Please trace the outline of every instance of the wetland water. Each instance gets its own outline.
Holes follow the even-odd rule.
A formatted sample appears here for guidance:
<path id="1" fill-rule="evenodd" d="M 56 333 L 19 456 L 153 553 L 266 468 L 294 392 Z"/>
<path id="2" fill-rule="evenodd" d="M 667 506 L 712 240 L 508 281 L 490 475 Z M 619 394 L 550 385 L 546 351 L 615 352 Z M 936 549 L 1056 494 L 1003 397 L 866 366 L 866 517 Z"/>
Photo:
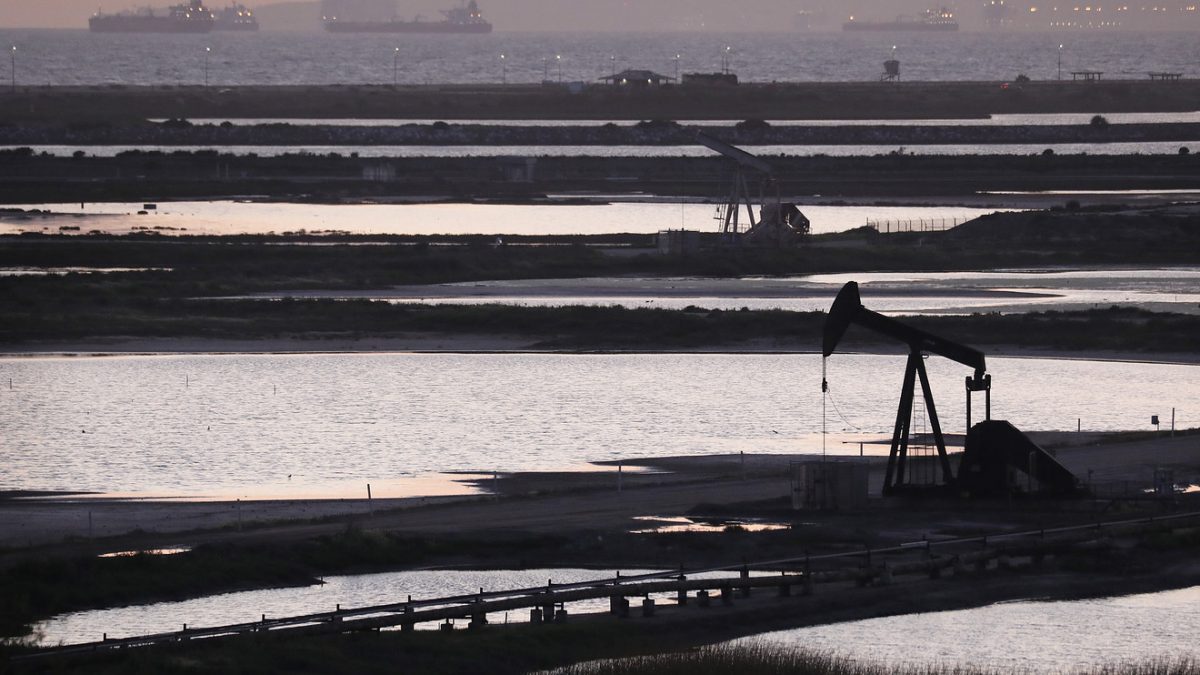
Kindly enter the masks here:
<path id="1" fill-rule="evenodd" d="M 1181 590 L 1086 600 L 1053 602 L 1024 601 L 1001 603 L 973 609 L 897 616 L 773 632 L 736 641 L 740 643 L 765 643 L 841 654 L 852 658 L 901 665 L 965 664 L 1012 672 L 1049 672 L 1122 661 L 1152 660 L 1174 656 L 1200 657 L 1194 634 L 1200 629 L 1200 586 Z M 106 632 L 110 638 L 177 630 L 185 623 L 198 627 L 257 621 L 264 613 L 269 617 L 306 614 L 338 607 L 351 608 L 403 601 L 409 594 L 415 600 L 503 588 L 528 588 L 543 585 L 549 579 L 565 583 L 613 577 L 615 570 L 546 569 L 515 571 L 419 571 L 328 577 L 323 585 L 232 593 L 184 601 L 68 613 L 38 624 L 42 644 L 69 644 L 98 640 Z M 571 613 L 607 611 L 607 600 L 569 604 Z M 524 623 L 529 613 L 516 610 L 507 616 L 490 616 L 492 622 Z M 622 575 L 635 575 L 645 570 L 623 570 Z"/>
<path id="2" fill-rule="evenodd" d="M 253 154 L 266 157 L 305 153 L 320 155 L 335 153 L 345 156 L 353 153 L 362 158 L 470 157 L 714 157 L 713 151 L 698 145 L 490 145 L 486 146 L 354 145 L 31 145 L 34 152 L 67 157 L 79 152 L 96 157 L 111 157 L 131 151 L 171 153 L 210 150 L 223 154 L 240 155 Z M 1193 141 L 1179 142 L 1045 143 L 995 144 L 829 145 L 745 145 L 746 149 L 765 159 L 775 156 L 807 157 L 820 155 L 834 157 L 875 156 L 898 152 L 920 155 L 1037 155 L 1048 149 L 1059 155 L 1092 154 L 1096 155 L 1177 154 L 1181 147 L 1196 148 L 1200 143 Z M 16 146 L 7 146 L 0 150 L 13 150 Z"/>
<path id="3" fill-rule="evenodd" d="M 995 126 L 1032 126 L 1088 124 L 1093 115 L 1073 113 L 1048 113 L 1044 114 L 999 114 L 981 118 L 947 119 L 906 119 L 840 120 L 767 119 L 767 123 L 778 126 Z M 227 122 L 236 126 L 249 126 L 265 124 L 287 124 L 299 126 L 329 125 L 336 126 L 400 126 L 408 124 L 427 125 L 446 120 L 422 119 L 367 119 L 257 118 L 190 118 L 192 124 L 210 124 L 217 125 Z M 621 126 L 634 126 L 638 122 L 606 120 L 523 120 L 477 119 L 473 120 L 453 120 L 454 124 L 523 127 L 601 126 L 611 123 Z M 1105 113 L 1105 118 L 1112 124 L 1200 122 L 1200 112 L 1180 112 L 1176 113 Z M 685 126 L 705 125 L 718 126 L 733 126 L 744 120 L 676 120 L 678 124 Z M 161 118 L 148 120 L 159 123 L 167 120 Z"/>
<path id="4" fill-rule="evenodd" d="M 44 633 L 40 644 L 75 643 L 97 641 L 106 633 L 111 638 L 135 636 L 180 629 L 185 622 L 191 627 L 207 627 L 259 620 L 263 614 L 272 617 L 298 616 L 320 611 L 333 611 L 339 604 L 346 609 L 401 602 L 411 595 L 414 601 L 475 593 L 481 588 L 488 590 L 518 589 L 545 586 L 548 580 L 560 585 L 623 576 L 632 576 L 657 570 L 528 569 L 524 570 L 446 570 L 410 571 L 326 577 L 323 584 L 297 588 L 237 592 L 184 601 L 68 613 L 38 624 L 37 629 Z M 571 613 L 595 613 L 608 611 L 608 598 L 571 603 L 567 607 Z M 517 610 L 507 614 L 488 615 L 491 623 L 524 623 L 528 621 L 528 610 Z M 420 629 L 434 629 L 437 624 L 419 624 Z M 720 575 L 697 574 L 694 579 Z"/>
<path id="5" fill-rule="evenodd" d="M 746 308 L 758 310 L 826 311 L 836 290 L 848 281 L 859 281 L 870 308 L 887 313 L 965 314 L 975 312 L 1013 312 L 1105 308 L 1116 305 L 1182 313 L 1200 313 L 1200 268 L 1162 268 L 1121 270 L 1021 270 L 982 272 L 875 273 L 836 274 L 786 278 L 644 278 L 630 277 L 470 282 L 398 287 L 375 291 L 270 293 L 255 297 L 304 297 L 367 298 L 396 303 L 447 304 L 503 304 L 527 306 L 622 306 L 632 308 L 685 309 L 691 307 L 727 310 Z"/>
<path id="6" fill-rule="evenodd" d="M 456 234 L 515 235 L 653 233 L 667 229 L 717 230 L 716 205 L 691 202 L 627 202 L 588 204 L 476 204 L 450 203 L 360 204 L 348 205 L 224 200 L 158 203 L 158 208 L 142 216 L 143 203 L 62 203 L 16 204 L 5 208 L 49 210 L 54 215 L 44 216 L 0 212 L 0 233 L 32 231 L 59 232 L 65 227 L 124 234 L 140 227 L 169 233 L 218 235 L 340 231 L 358 234 L 434 235 Z M 938 228 L 1005 209 L 927 206 L 802 206 L 818 234 L 863 227 L 868 221 L 914 221 Z"/>
<path id="7" fill-rule="evenodd" d="M 1120 662 L 1151 662 L 1176 656 L 1200 658 L 1196 636 L 1200 628 L 1200 586 L 1163 592 L 1064 602 L 1006 602 L 974 609 L 897 616 L 774 632 L 739 641 L 834 652 L 862 660 L 919 667 L 942 664 L 968 664 L 973 667 L 1021 673 L 1060 672 Z"/>
<path id="8" fill-rule="evenodd" d="M 11 357 L 0 359 L 1 484 L 4 489 L 93 491 L 181 497 L 358 497 L 371 482 L 377 498 L 407 496 L 399 482 L 448 470 L 504 471 L 570 469 L 595 460 L 723 453 L 822 452 L 821 358 L 811 354 L 382 354 Z M 1151 414 L 1168 415 L 1175 406 L 1180 429 L 1200 424 L 1193 402 L 1200 399 L 1199 366 L 1047 359 L 992 358 L 988 364 L 994 376 L 993 412 L 1026 430 L 1084 430 L 1148 429 Z M 837 453 L 843 438 L 867 440 L 883 436 L 893 423 L 895 397 L 903 375 L 903 356 L 845 354 L 828 360 L 832 405 L 826 416 L 829 452 Z M 960 365 L 932 357 L 927 364 L 946 433 L 962 433 L 965 416 Z M 754 407 L 754 415 L 737 414 L 716 398 Z"/>

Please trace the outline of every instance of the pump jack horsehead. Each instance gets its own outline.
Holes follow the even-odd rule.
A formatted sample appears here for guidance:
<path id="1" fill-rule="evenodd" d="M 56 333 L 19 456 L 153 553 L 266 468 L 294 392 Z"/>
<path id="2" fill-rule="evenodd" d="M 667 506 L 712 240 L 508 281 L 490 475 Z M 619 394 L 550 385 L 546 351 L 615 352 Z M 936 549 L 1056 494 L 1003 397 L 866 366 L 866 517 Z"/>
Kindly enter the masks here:
<path id="1" fill-rule="evenodd" d="M 1059 496 L 1079 494 L 1078 482 L 1074 475 L 1047 452 L 1008 422 L 991 419 L 991 377 L 987 372 L 985 356 L 980 351 L 919 329 L 865 308 L 862 304 L 857 282 L 849 282 L 841 289 L 830 310 L 825 323 L 822 352 L 825 359 L 831 356 L 851 324 L 856 324 L 897 340 L 908 347 L 908 356 L 883 489 L 884 495 L 954 494 L 971 497 L 996 497 L 1008 495 L 1033 482 L 1010 480 L 1014 469 L 1036 482 L 1038 493 Z M 972 368 L 974 373 L 966 378 L 966 412 L 968 433 L 957 477 L 952 470 L 924 362 L 925 353 L 937 354 Z M 909 447 L 912 440 L 914 389 L 919 382 L 937 452 L 937 464 L 941 479 L 932 485 L 917 485 L 912 479 L 912 468 L 909 464 Z M 972 395 L 983 392 L 985 403 L 985 420 L 972 426 Z M 828 382 L 823 378 L 822 391 L 828 392 Z"/>

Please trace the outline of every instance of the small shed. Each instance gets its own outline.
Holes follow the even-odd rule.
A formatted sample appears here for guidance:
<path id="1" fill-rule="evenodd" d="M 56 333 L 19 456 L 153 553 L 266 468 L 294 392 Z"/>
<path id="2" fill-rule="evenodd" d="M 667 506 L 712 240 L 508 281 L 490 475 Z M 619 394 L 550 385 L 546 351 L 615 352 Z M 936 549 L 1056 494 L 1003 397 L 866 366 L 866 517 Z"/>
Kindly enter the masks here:
<path id="1" fill-rule="evenodd" d="M 369 181 L 386 182 L 396 180 L 397 173 L 395 165 L 384 163 L 374 163 L 362 166 L 362 176 L 364 180 Z"/>
<path id="2" fill-rule="evenodd" d="M 659 254 L 667 256 L 684 256 L 698 252 L 701 247 L 701 233 L 697 231 L 685 230 L 665 230 L 657 233 L 657 246 Z"/>
<path id="3" fill-rule="evenodd" d="M 511 183 L 529 183 L 534 181 L 536 172 L 537 162 L 537 158 L 531 157 L 512 157 L 500 159 L 500 166 L 504 177 L 504 181 Z"/>
<path id="4" fill-rule="evenodd" d="M 599 78 L 601 80 L 617 86 L 642 87 L 656 87 L 674 80 L 674 78 L 648 70 L 631 69 Z"/>

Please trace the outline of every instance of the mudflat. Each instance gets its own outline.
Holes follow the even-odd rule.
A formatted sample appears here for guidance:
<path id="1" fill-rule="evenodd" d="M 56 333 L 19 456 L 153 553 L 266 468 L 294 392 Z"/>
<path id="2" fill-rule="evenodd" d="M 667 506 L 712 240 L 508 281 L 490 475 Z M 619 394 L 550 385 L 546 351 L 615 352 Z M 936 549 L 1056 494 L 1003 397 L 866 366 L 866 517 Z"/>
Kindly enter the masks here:
<path id="1" fill-rule="evenodd" d="M 66 498 L 0 500 L 0 547 L 15 549 L 61 543 L 60 551 L 92 550 L 100 544 L 88 540 L 90 512 L 93 533 L 104 546 L 158 548 L 170 545 L 228 542 L 292 541 L 342 532 L 350 521 L 371 529 L 425 535 L 464 534 L 478 531 L 558 534 L 579 531 L 624 531 L 645 526 L 634 519 L 644 516 L 677 516 L 691 512 L 699 505 L 733 505 L 768 499 L 782 499 L 790 494 L 789 463 L 806 457 L 802 455 L 717 456 L 629 459 L 620 480 L 611 465 L 584 472 L 521 473 L 475 482 L 488 492 L 452 497 L 416 497 L 398 500 L 378 500 L 372 505 L 365 500 L 163 501 L 144 499 Z M 1158 466 L 1175 466 L 1179 472 L 1200 475 L 1200 436 L 1192 434 L 1130 440 L 1069 433 L 1034 434 L 1035 440 L 1056 449 L 1058 460 L 1078 475 L 1098 480 L 1143 480 Z M 883 483 L 884 457 L 872 458 L 871 490 L 877 495 Z M 651 471 L 630 471 L 639 465 Z"/>

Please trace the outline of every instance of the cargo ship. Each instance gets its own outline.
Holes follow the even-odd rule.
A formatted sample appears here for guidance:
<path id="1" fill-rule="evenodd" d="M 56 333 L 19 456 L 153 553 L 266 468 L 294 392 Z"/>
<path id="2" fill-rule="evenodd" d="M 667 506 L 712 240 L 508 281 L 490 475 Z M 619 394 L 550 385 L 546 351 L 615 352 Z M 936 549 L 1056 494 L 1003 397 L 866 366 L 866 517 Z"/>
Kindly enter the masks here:
<path id="1" fill-rule="evenodd" d="M 411 21 L 395 19 L 388 21 L 352 21 L 342 20 L 335 16 L 327 16 L 323 18 L 325 30 L 335 33 L 377 33 L 486 34 L 492 32 L 494 26 L 483 18 L 476 1 L 471 0 L 464 7 L 441 11 L 446 19 L 442 21 L 425 21 L 418 19 Z"/>
<path id="2" fill-rule="evenodd" d="M 202 0 L 189 0 L 189 2 L 173 6 L 161 13 L 149 8 L 114 14 L 97 13 L 89 19 L 89 28 L 91 32 L 114 33 L 134 33 L 138 32 L 157 33 L 207 33 L 213 30 L 216 22 L 213 13 L 202 4 Z"/>
<path id="3" fill-rule="evenodd" d="M 252 10 L 242 4 L 233 4 L 221 10 L 216 16 L 214 30 L 221 31 L 259 31 L 259 24 Z"/>
<path id="4" fill-rule="evenodd" d="M 959 30 L 959 25 L 953 12 L 945 7 L 938 9 L 927 9 L 922 16 L 917 18 L 899 17 L 892 21 L 876 21 L 862 20 L 852 16 L 843 26 L 843 31 L 909 31 L 932 32 L 953 32 Z"/>

